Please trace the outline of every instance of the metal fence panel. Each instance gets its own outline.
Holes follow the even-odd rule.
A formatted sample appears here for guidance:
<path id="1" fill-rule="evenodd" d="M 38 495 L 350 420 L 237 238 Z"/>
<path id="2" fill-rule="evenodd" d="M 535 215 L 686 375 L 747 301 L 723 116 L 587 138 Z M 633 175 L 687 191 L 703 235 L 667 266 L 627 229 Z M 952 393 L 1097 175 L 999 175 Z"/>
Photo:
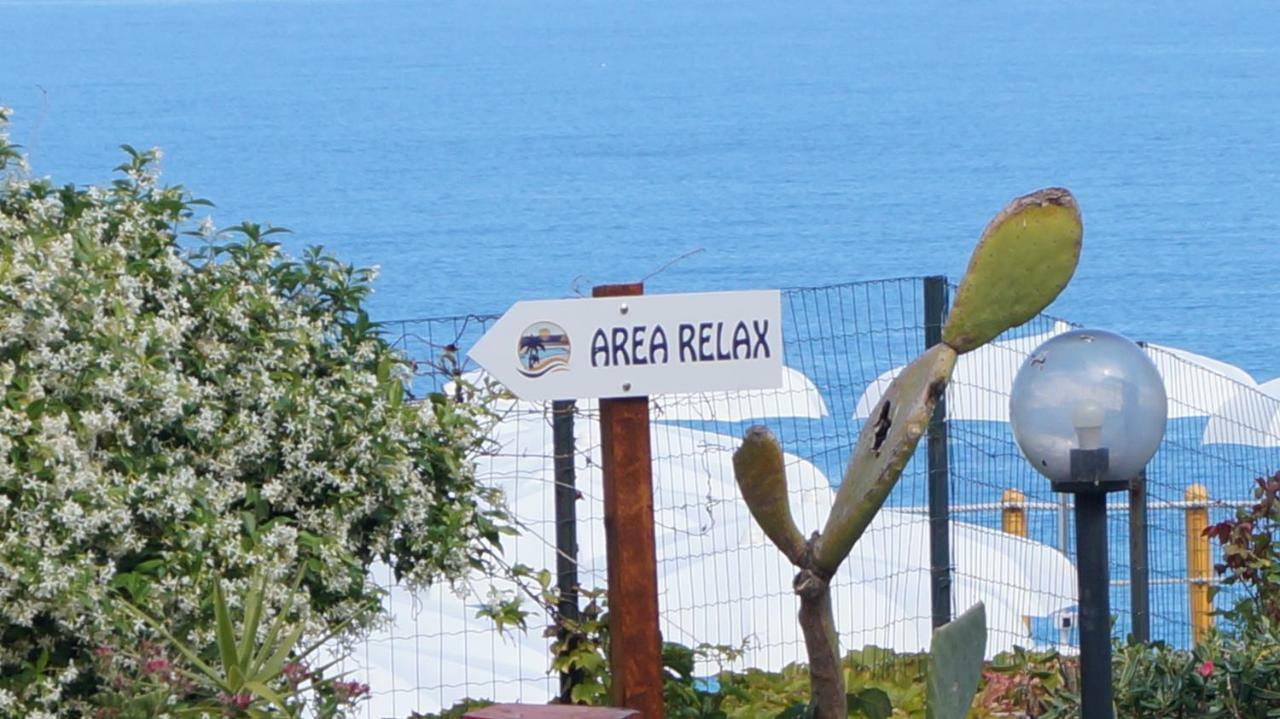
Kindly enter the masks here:
<path id="1" fill-rule="evenodd" d="M 868 388 L 884 387 L 894 371 L 925 349 L 924 278 L 900 278 L 784 291 L 784 363 L 808 380 L 783 389 L 740 393 L 727 407 L 723 397 L 655 397 L 651 403 L 660 593 L 667 639 L 692 646 L 711 638 L 750 642 L 743 665 L 777 667 L 804 657 L 788 567 L 761 560 L 767 540 L 743 519 L 729 460 L 743 431 L 753 423 L 767 424 L 794 458 L 788 467 L 802 531 L 820 529 L 831 486 L 838 484 L 861 423 L 859 401 Z M 1028 560 L 1010 553 L 1042 551 L 1029 544 L 986 554 L 973 552 L 971 537 L 1001 530 L 1007 490 L 1021 491 L 1027 538 L 1073 556 L 1071 517 L 1043 479 L 1024 461 L 1004 420 L 1012 374 L 1037 342 L 1072 325 L 1044 315 L 1008 333 L 970 361 L 948 389 L 947 450 L 953 569 L 952 606 L 958 613 L 975 597 L 1018 597 L 1020 577 L 1000 575 L 1000 565 Z M 1186 647 L 1191 640 L 1186 567 L 1185 494 L 1190 484 L 1204 485 L 1212 498 L 1211 521 L 1218 521 L 1250 496 L 1253 479 L 1280 466 L 1280 440 L 1268 432 L 1278 404 L 1244 384 L 1237 387 L 1243 408 L 1215 419 L 1249 430 L 1251 444 L 1203 444 L 1202 438 L 1221 401 L 1222 378 L 1186 356 L 1151 346 L 1173 398 L 1168 435 L 1148 470 L 1151 638 Z M 461 697 L 542 701 L 558 691 L 545 654 L 544 623 L 520 639 L 500 635 L 480 622 L 457 620 L 459 602 L 442 588 L 414 597 L 383 577 L 397 621 L 367 641 L 351 665 L 374 688 L 368 716 L 404 716 L 449 705 Z M 861 539 L 857 582 L 833 583 L 842 647 L 916 646 L 930 624 L 928 537 L 914 530 L 928 505 L 929 475 L 924 442 L 885 506 L 891 511 Z M 551 404 L 509 402 L 500 407 L 509 456 L 483 463 L 486 481 L 504 487 L 527 539 L 512 545 L 507 560 L 555 570 L 555 471 Z M 414 393 L 447 389 L 455 374 L 470 371 L 464 352 L 496 318 L 495 314 L 386 323 L 387 334 L 418 365 Z M 578 402 L 575 410 L 577 490 L 578 578 L 584 588 L 605 586 L 603 520 L 598 485 L 598 414 L 594 402 Z M 1113 610 L 1117 636 L 1130 632 L 1128 517 L 1119 494 L 1110 517 Z M 1062 616 L 1047 616 L 993 629 L 1006 644 L 1072 648 L 1075 634 L 1061 629 Z M 1061 583 L 1058 599 L 1070 604 L 1071 587 Z"/>

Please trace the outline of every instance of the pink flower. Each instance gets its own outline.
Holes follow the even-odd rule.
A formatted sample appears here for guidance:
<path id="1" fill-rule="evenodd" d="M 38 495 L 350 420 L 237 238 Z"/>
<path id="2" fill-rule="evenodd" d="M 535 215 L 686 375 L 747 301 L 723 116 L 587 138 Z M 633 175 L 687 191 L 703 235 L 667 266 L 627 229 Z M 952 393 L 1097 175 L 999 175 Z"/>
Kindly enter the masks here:
<path id="1" fill-rule="evenodd" d="M 1213 674 L 1214 668 L 1214 663 L 1210 660 L 1206 660 L 1195 670 L 1199 675 L 1205 678 L 1209 677 Z"/>
<path id="2" fill-rule="evenodd" d="M 370 689 L 368 685 L 353 680 L 351 681 L 339 681 L 333 683 L 335 699 L 341 703 L 352 702 L 369 693 Z"/>
<path id="3" fill-rule="evenodd" d="M 291 662 L 282 667 L 281 672 L 288 682 L 295 688 L 307 677 L 308 672 L 307 668 L 304 664 L 297 662 Z"/>
<path id="4" fill-rule="evenodd" d="M 168 673 L 172 666 L 169 660 L 162 658 L 154 658 L 145 662 L 143 669 L 144 673 L 149 674 L 158 674 L 162 675 Z"/>
<path id="5" fill-rule="evenodd" d="M 219 702 L 228 707 L 242 711 L 248 708 L 253 703 L 253 695 L 246 693 L 241 693 L 232 695 L 224 692 L 219 694 L 217 698 Z"/>

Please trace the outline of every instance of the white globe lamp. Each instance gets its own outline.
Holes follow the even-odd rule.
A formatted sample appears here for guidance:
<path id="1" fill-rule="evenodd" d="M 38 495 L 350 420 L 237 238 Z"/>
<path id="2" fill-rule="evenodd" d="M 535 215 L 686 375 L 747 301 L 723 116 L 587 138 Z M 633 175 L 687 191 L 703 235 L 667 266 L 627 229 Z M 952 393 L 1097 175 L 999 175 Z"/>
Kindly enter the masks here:
<path id="1" fill-rule="evenodd" d="M 1010 418 L 1016 442 L 1031 465 L 1050 480 L 1054 491 L 1074 494 L 1080 646 L 1081 719 L 1113 719 L 1106 493 L 1130 488 L 1130 483 L 1144 478 L 1144 468 L 1158 448 L 1164 434 L 1167 417 L 1167 396 L 1159 371 L 1138 345 L 1116 333 L 1081 329 L 1057 335 L 1035 349 L 1020 368 L 1011 389 Z"/>

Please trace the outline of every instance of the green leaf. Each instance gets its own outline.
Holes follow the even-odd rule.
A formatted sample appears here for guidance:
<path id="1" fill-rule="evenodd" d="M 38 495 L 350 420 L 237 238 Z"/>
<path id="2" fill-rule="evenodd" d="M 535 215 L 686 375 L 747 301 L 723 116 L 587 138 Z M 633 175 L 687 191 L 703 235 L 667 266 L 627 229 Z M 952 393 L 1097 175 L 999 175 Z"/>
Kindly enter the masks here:
<path id="1" fill-rule="evenodd" d="M 247 676 L 252 667 L 252 662 L 254 655 L 254 644 L 262 614 L 264 600 L 265 578 L 259 574 L 252 579 L 249 592 L 245 599 L 244 614 L 244 620 L 240 644 L 237 652 L 238 660 L 238 665 L 242 674 Z"/>
<path id="2" fill-rule="evenodd" d="M 221 581 L 215 578 L 214 583 L 214 605 L 216 642 L 224 668 L 226 679 L 233 690 L 238 690 L 243 680 L 243 675 L 240 671 L 238 658 L 236 654 L 237 645 L 225 597 L 221 588 Z"/>
<path id="3" fill-rule="evenodd" d="M 592 683 L 574 685 L 570 692 L 571 699 L 576 703 L 585 703 L 590 704 L 596 699 L 604 694 L 604 689 L 600 685 Z"/>
<path id="4" fill-rule="evenodd" d="M 812 719 L 816 714 L 816 707 L 812 704 L 801 704 L 797 703 L 789 706 L 777 715 L 775 719 Z"/>
<path id="5" fill-rule="evenodd" d="M 667 642 L 662 645 L 662 664 L 679 677 L 686 680 L 691 680 L 695 667 L 695 657 L 692 649 L 676 643 Z"/>
<path id="6" fill-rule="evenodd" d="M 986 645 L 986 619 L 984 604 L 980 601 L 959 617 L 934 631 L 930 650 L 928 680 L 928 719 L 964 719 L 969 710 L 981 675 Z"/>
<path id="7" fill-rule="evenodd" d="M 135 566 L 133 571 L 142 574 L 156 575 L 166 565 L 163 559 L 156 558 L 140 562 L 137 566 Z"/>
<path id="8" fill-rule="evenodd" d="M 203 661 L 198 654 L 186 644 L 177 639 L 163 624 L 132 604 L 122 600 L 119 605 L 128 612 L 150 626 L 164 637 L 168 642 L 203 674 L 204 678 L 226 691 L 233 690 L 227 684 L 222 674 Z"/>
<path id="9" fill-rule="evenodd" d="M 263 699 L 278 707 L 287 717 L 291 714 L 290 710 L 283 697 L 278 693 L 271 689 L 262 682 L 257 680 L 250 680 L 245 683 L 245 688 L 251 691 Z"/>
<path id="10" fill-rule="evenodd" d="M 264 678 L 273 678 L 281 672 L 283 665 L 294 647 L 299 641 L 305 627 L 300 624 L 295 627 L 290 632 L 267 660 L 257 668 L 255 675 Z"/>
<path id="11" fill-rule="evenodd" d="M 846 695 L 847 701 L 847 708 L 850 715 L 866 717 L 868 719 L 889 719 L 893 712 L 892 704 L 887 693 L 879 688 L 870 687 L 856 693 L 850 693 Z"/>
<path id="12" fill-rule="evenodd" d="M 252 662 L 253 670 L 252 675 L 260 675 L 262 668 L 267 662 L 274 650 L 275 644 L 287 621 L 295 599 L 300 590 L 301 584 L 307 570 L 303 566 L 296 574 L 284 604 L 277 613 L 268 630 L 267 636 Z"/>

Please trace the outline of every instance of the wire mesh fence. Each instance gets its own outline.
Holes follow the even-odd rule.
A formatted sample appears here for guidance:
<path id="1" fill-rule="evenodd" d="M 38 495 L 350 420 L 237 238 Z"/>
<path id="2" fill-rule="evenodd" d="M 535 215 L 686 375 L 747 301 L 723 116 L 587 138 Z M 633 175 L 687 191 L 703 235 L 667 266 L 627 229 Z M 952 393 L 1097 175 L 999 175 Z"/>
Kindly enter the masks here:
<path id="1" fill-rule="evenodd" d="M 744 650 L 735 667 L 777 668 L 805 657 L 791 584 L 793 570 L 750 519 L 734 485 L 731 456 L 746 427 L 767 424 L 784 446 L 794 516 L 803 533 L 820 529 L 862 422 L 896 371 L 926 349 L 925 278 L 901 278 L 783 291 L 785 385 L 777 390 L 653 397 L 651 409 L 660 604 L 663 639 L 688 645 L 721 644 Z M 979 599 L 988 604 L 990 653 L 1016 646 L 1072 648 L 1075 598 L 1071 512 L 1021 456 L 1007 422 L 1008 391 L 1018 367 L 1036 345 L 1073 325 L 1044 315 L 960 360 L 948 391 L 945 446 L 947 491 L 949 555 L 943 567 L 930 560 L 930 466 L 924 441 L 885 506 L 832 582 L 837 624 L 844 649 L 874 646 L 909 652 L 926 649 L 932 625 L 931 589 L 940 576 L 956 613 Z M 1174 349 L 1148 345 L 1170 395 L 1168 434 L 1146 473 L 1149 598 L 1150 638 L 1185 647 L 1192 642 L 1191 589 L 1212 579 L 1188 579 L 1188 548 L 1187 509 L 1206 506 L 1213 523 L 1250 498 L 1254 479 L 1280 467 L 1280 403 L 1259 391 L 1248 376 L 1229 366 Z M 535 617 L 525 632 L 499 632 L 474 610 L 490 590 L 512 589 L 504 580 L 477 576 L 462 599 L 444 587 L 413 594 L 396 585 L 384 576 L 393 623 L 370 636 L 347 665 L 374 689 L 367 716 L 403 716 L 448 706 L 465 697 L 541 703 L 557 693 L 558 677 L 550 672 L 546 620 Z M 576 492 L 577 581 L 582 588 L 604 587 L 606 577 L 597 404 L 581 400 L 573 405 L 572 456 L 557 478 L 551 404 L 505 400 L 495 403 L 494 453 L 480 458 L 477 469 L 485 483 L 502 488 L 522 534 L 504 544 L 506 561 L 552 570 L 572 547 L 557 546 L 556 481 Z M 497 315 L 388 322 L 386 332 L 418 366 L 412 392 L 454 391 L 457 379 L 479 379 L 464 355 Z M 1110 522 L 1112 602 L 1117 637 L 1133 631 L 1129 506 L 1114 494 Z M 1187 500 L 1192 484 L 1204 487 L 1210 500 Z"/>

